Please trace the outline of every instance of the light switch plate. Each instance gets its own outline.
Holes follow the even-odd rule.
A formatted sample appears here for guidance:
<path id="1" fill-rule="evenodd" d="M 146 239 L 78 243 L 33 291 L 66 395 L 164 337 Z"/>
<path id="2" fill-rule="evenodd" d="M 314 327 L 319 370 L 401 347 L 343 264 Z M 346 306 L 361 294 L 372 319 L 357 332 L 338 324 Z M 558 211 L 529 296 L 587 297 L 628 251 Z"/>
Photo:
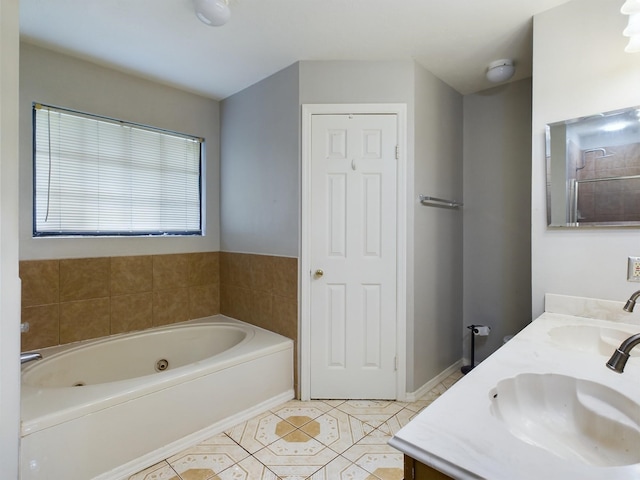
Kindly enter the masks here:
<path id="1" fill-rule="evenodd" d="M 631 282 L 640 282 L 640 257 L 628 257 L 628 261 L 627 280 Z"/>

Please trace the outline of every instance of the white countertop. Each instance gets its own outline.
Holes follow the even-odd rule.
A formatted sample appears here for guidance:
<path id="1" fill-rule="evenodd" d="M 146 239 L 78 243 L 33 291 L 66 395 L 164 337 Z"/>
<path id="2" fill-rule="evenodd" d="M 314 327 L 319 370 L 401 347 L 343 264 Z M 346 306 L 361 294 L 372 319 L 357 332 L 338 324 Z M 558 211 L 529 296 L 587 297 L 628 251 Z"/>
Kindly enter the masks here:
<path id="1" fill-rule="evenodd" d="M 640 332 L 640 313 L 629 314 L 622 311 L 623 302 L 613 302 L 552 295 L 547 295 L 546 312 L 464 377 L 396 434 L 388 443 L 411 457 L 456 479 L 526 480 L 555 479 L 605 480 L 640 479 L 640 463 L 621 466 L 594 466 L 575 459 L 565 459 L 545 449 L 516 438 L 508 429 L 505 423 L 491 413 L 492 390 L 500 380 L 510 378 L 523 373 L 555 373 L 592 381 L 607 386 L 633 400 L 637 404 L 640 417 L 640 345 L 636 348 L 621 375 L 606 368 L 605 363 L 618 345 L 612 346 L 610 351 L 599 353 L 581 347 L 580 339 L 574 338 L 561 342 L 553 329 L 564 326 L 579 325 L 595 326 L 623 330 L 631 335 Z M 631 447 L 640 450 L 640 444 Z"/>

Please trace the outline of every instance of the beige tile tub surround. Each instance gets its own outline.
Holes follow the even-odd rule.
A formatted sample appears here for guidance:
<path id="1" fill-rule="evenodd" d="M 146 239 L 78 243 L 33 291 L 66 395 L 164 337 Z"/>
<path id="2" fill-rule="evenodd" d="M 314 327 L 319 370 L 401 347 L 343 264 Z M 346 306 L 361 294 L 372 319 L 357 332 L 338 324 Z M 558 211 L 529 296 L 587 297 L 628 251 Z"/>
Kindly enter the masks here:
<path id="1" fill-rule="evenodd" d="M 223 314 L 272 331 L 294 340 L 294 358 L 297 358 L 298 314 L 298 258 L 268 256 L 264 255 L 220 252 L 220 309 Z M 294 362 L 294 390 L 298 392 L 297 362 Z"/>
<path id="2" fill-rule="evenodd" d="M 22 285 L 22 321 L 30 323 L 30 331 L 22 335 L 22 351 L 142 329 L 220 313 L 220 285 L 219 252 L 182 254 L 25 261 L 20 261 L 20 274 Z"/>

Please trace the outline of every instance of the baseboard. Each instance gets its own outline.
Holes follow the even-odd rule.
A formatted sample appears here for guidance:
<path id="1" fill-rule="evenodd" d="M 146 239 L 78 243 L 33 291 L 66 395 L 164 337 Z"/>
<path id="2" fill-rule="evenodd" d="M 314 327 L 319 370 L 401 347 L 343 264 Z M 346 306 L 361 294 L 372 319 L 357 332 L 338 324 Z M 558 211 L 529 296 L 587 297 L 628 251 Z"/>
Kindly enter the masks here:
<path id="1" fill-rule="evenodd" d="M 289 390 L 250 408 L 226 418 L 214 424 L 169 444 L 97 477 L 93 480 L 112 480 L 117 479 L 126 480 L 132 475 L 165 459 L 237 425 L 280 405 L 294 398 L 294 390 Z"/>
<path id="2" fill-rule="evenodd" d="M 417 400 L 434 388 L 445 379 L 454 373 L 460 370 L 462 363 L 462 358 L 432 379 L 427 382 L 414 392 L 407 392 L 404 401 L 409 402 L 413 402 Z"/>

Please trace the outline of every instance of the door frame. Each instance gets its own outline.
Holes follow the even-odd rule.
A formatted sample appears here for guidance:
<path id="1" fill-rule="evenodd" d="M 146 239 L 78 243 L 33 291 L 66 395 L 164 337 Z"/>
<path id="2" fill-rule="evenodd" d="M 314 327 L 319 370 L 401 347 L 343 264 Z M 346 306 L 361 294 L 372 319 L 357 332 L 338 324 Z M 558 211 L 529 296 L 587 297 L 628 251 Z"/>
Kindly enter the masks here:
<path id="1" fill-rule="evenodd" d="M 407 202 L 406 198 L 407 186 L 407 104 L 388 104 L 302 104 L 301 141 L 301 213 L 299 303 L 299 347 L 299 384 L 301 400 L 309 400 L 311 387 L 310 370 L 310 352 L 311 258 L 311 123 L 313 115 L 378 114 L 396 114 L 398 121 L 398 139 L 399 153 L 397 163 L 396 216 L 397 220 L 396 277 L 396 399 L 404 400 L 406 396 L 406 344 L 407 286 L 406 282 L 407 268 Z"/>

